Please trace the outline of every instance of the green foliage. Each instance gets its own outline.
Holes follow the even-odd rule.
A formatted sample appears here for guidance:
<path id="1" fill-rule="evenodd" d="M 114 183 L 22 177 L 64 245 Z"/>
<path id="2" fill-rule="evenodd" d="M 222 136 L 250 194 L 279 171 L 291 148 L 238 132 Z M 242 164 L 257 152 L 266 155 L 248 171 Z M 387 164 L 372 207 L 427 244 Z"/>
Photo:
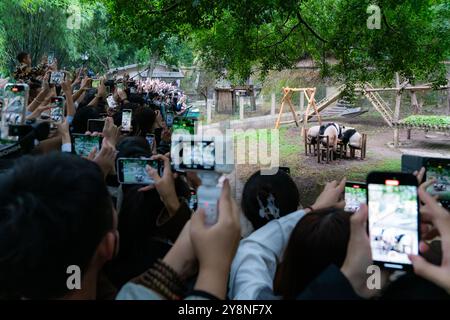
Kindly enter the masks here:
<path id="1" fill-rule="evenodd" d="M 402 123 L 410 125 L 425 126 L 436 126 L 441 127 L 450 126 L 450 117 L 448 116 L 433 116 L 415 115 L 411 115 L 403 120 Z"/>
<path id="2" fill-rule="evenodd" d="M 160 35 L 174 35 L 180 39 L 192 42 L 203 64 L 237 83 L 245 81 L 251 75 L 257 73 L 263 77 L 271 70 L 279 70 L 292 67 L 303 57 L 312 57 L 320 64 L 323 75 L 334 75 L 346 82 L 351 87 L 355 82 L 378 79 L 390 83 L 395 71 L 412 80 L 433 81 L 436 85 L 445 81 L 445 69 L 442 63 L 449 56 L 450 40 L 449 11 L 450 5 L 447 0 L 425 0 L 421 1 L 401 0 L 310 0 L 306 1 L 290 0 L 233 0 L 221 1 L 199 0 L 141 0 L 133 1 L 103 0 L 112 16 L 112 23 L 119 32 L 140 42 L 163 40 L 158 49 L 165 53 L 165 39 Z M 368 18 L 367 7 L 375 3 L 381 7 L 381 29 L 368 29 L 366 23 Z M 337 65 L 327 65 L 328 57 L 337 58 Z"/>

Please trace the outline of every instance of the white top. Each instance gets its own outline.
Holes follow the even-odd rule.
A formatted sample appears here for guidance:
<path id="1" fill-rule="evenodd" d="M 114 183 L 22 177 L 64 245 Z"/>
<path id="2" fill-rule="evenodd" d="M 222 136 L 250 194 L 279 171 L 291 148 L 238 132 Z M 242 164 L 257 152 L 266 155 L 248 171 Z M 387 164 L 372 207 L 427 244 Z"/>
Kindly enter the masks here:
<path id="1" fill-rule="evenodd" d="M 235 257 L 232 263 L 229 282 L 229 298 L 235 300 L 263 300 L 280 299 L 281 297 L 273 295 L 273 281 L 277 266 L 282 257 L 285 248 L 289 240 L 292 231 L 299 221 L 305 214 L 303 210 L 299 210 L 283 217 L 279 219 L 273 220 L 254 232 L 248 237 L 241 241 Z"/>

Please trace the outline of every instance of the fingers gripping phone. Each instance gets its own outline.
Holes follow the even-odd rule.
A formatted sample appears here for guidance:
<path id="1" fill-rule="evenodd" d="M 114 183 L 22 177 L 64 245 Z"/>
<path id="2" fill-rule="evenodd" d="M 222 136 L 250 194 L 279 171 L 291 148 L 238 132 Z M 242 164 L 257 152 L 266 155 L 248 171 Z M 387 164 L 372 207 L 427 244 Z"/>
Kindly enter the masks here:
<path id="1" fill-rule="evenodd" d="M 124 184 L 141 184 L 146 185 L 153 184 L 154 180 L 148 175 L 146 168 L 147 165 L 159 171 L 160 166 L 158 160 L 153 160 L 146 158 L 120 158 L 117 160 L 118 176 L 119 183 Z"/>
<path id="2" fill-rule="evenodd" d="M 367 201 L 366 190 L 367 188 L 365 183 L 348 181 L 345 186 L 344 199 L 345 197 L 345 211 L 350 212 L 356 212 L 359 208 L 361 203 L 366 203 Z"/>
<path id="3" fill-rule="evenodd" d="M 418 191 L 418 183 L 416 178 L 413 174 L 377 172 L 373 172 L 368 175 L 367 180 L 368 228 L 372 256 L 374 263 L 389 269 L 404 270 L 410 270 L 412 266 L 407 254 L 419 255 L 420 228 L 420 221 Z"/>
<path id="4" fill-rule="evenodd" d="M 93 136 L 80 134 L 72 134 L 74 149 L 75 154 L 76 154 L 82 157 L 87 157 L 91 152 L 95 147 L 98 153 L 101 148 L 102 142 L 102 141 L 101 137 L 97 136 Z"/>
<path id="5" fill-rule="evenodd" d="M 122 113 L 122 131 L 130 132 L 131 130 L 132 112 L 132 110 L 128 109 L 124 109 Z"/>

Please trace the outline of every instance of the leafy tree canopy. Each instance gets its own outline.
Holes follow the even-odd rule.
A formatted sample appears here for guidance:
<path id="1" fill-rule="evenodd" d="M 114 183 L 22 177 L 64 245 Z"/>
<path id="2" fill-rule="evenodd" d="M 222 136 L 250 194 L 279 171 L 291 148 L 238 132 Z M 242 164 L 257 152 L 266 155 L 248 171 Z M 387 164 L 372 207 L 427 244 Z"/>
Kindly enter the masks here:
<path id="1" fill-rule="evenodd" d="M 102 0 L 111 15 L 112 24 L 119 35 L 133 39 L 139 46 L 156 42 L 160 52 L 164 52 L 168 37 L 174 36 L 178 39 L 192 43 L 196 52 L 206 66 L 237 81 L 243 81 L 256 72 L 264 77 L 271 70 L 278 70 L 294 66 L 301 58 L 312 57 L 322 68 L 323 75 L 334 75 L 350 84 L 355 82 L 376 79 L 391 81 L 395 71 L 407 78 L 444 83 L 446 72 L 443 61 L 449 57 L 450 39 L 450 3 L 446 0 L 245 0 L 211 1 L 207 0 Z M 369 29 L 366 23 L 372 12 L 367 13 L 368 5 L 377 4 L 381 10 L 381 29 Z M 337 58 L 337 64 L 327 65 L 327 58 Z"/>

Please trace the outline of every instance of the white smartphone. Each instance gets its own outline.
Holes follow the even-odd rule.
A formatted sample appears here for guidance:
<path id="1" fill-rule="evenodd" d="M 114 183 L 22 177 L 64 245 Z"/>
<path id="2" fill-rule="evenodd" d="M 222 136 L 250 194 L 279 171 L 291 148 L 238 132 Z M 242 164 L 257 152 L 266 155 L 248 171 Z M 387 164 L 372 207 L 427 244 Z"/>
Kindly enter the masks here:
<path id="1" fill-rule="evenodd" d="M 127 132 L 131 131 L 132 112 L 132 110 L 128 109 L 124 109 L 122 113 L 122 131 L 127 131 Z"/>

